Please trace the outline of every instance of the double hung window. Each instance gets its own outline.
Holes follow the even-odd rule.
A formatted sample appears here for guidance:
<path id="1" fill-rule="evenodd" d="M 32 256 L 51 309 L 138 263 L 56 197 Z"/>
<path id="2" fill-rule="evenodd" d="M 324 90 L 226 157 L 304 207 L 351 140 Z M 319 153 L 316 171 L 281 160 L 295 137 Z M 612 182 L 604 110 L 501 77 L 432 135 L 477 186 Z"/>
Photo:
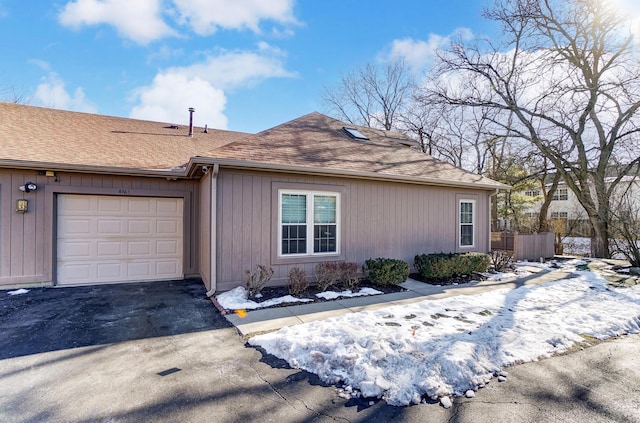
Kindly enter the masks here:
<path id="1" fill-rule="evenodd" d="M 459 243 L 460 247 L 474 247 L 475 207 L 475 201 L 471 200 L 461 200 L 459 204 L 459 216 L 460 228 L 459 232 L 460 236 Z"/>
<path id="2" fill-rule="evenodd" d="M 323 192 L 312 192 L 279 190 L 279 225 L 278 238 L 280 256 L 327 255 L 339 253 L 339 219 L 340 197 L 339 193 Z"/>

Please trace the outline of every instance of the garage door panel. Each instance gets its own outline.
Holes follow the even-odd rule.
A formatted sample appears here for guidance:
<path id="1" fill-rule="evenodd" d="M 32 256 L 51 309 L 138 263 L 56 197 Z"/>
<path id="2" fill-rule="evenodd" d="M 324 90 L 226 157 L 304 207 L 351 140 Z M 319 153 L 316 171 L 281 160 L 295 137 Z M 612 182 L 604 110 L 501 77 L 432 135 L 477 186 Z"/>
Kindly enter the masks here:
<path id="1" fill-rule="evenodd" d="M 61 194 L 58 198 L 58 240 L 57 245 L 58 267 L 57 281 L 59 285 L 133 281 L 183 278 L 183 199 L 140 197 L 110 197 Z M 161 217 L 156 214 L 157 209 L 167 213 Z"/>
<path id="2" fill-rule="evenodd" d="M 175 260 L 169 261 L 156 261 L 156 274 L 161 275 L 169 275 L 173 274 L 177 271 L 179 267 L 179 263 Z"/>
<path id="3" fill-rule="evenodd" d="M 59 220 L 59 231 L 57 232 L 64 234 L 62 238 L 72 235 L 84 234 L 87 235 L 91 234 L 92 230 L 91 226 L 91 219 L 85 219 L 71 218 L 65 217 L 60 219 Z"/>
<path id="4" fill-rule="evenodd" d="M 113 213 L 120 214 L 123 210 L 123 203 L 124 202 L 120 201 L 120 197 L 112 197 L 104 196 L 96 199 L 97 203 L 97 212 L 101 214 L 105 214 L 105 213 L 109 214 Z"/>
<path id="5" fill-rule="evenodd" d="M 67 214 L 74 214 L 81 213 L 83 214 L 92 210 L 92 198 L 85 196 L 75 196 L 72 198 L 67 198 L 65 207 Z"/>
<path id="6" fill-rule="evenodd" d="M 148 261 L 135 261 L 127 263 L 127 276 L 135 279 L 136 278 L 142 276 L 146 276 L 151 274 L 151 263 Z"/>
<path id="7" fill-rule="evenodd" d="M 172 201 L 169 199 L 160 199 L 155 203 L 156 207 L 156 213 L 160 215 L 165 214 L 171 215 L 182 214 L 182 212 L 180 209 L 183 204 Z"/>
<path id="8" fill-rule="evenodd" d="M 152 233 L 151 229 L 153 226 L 151 221 L 149 219 L 145 220 L 129 220 L 127 224 L 128 228 L 128 233 L 134 234 L 138 234 L 151 235 Z"/>
<path id="9" fill-rule="evenodd" d="M 67 258 L 86 258 L 91 256 L 92 244 L 90 241 L 65 241 L 59 243 L 59 254 Z"/>
<path id="10" fill-rule="evenodd" d="M 122 242 L 116 241 L 96 241 L 97 247 L 97 254 L 99 257 L 114 256 L 118 257 L 122 255 L 123 252 L 122 247 Z"/>
<path id="11" fill-rule="evenodd" d="M 180 235 L 182 226 L 177 220 L 158 220 L 156 223 L 156 233 L 164 235 L 170 234 L 171 235 Z"/>
<path id="12" fill-rule="evenodd" d="M 152 249 L 151 247 L 152 241 L 127 241 L 127 252 L 129 256 L 138 255 L 142 255 L 146 256 L 152 253 Z"/>
<path id="13" fill-rule="evenodd" d="M 110 262 L 100 262 L 95 264 L 96 272 L 96 282 L 107 281 L 118 281 L 123 280 L 122 275 L 123 277 L 122 264 L 120 261 L 114 261 Z"/>
<path id="14" fill-rule="evenodd" d="M 145 198 L 138 199 L 130 198 L 128 202 L 128 206 L 127 208 L 129 213 L 132 214 L 141 213 L 146 215 L 150 215 L 152 211 L 153 204 Z"/>
<path id="15" fill-rule="evenodd" d="M 121 220 L 115 219 L 97 219 L 97 230 L 96 235 L 101 236 L 118 234 L 123 234 L 123 225 Z"/>
<path id="16" fill-rule="evenodd" d="M 163 255 L 170 254 L 175 255 L 179 253 L 178 249 L 179 247 L 178 243 L 174 240 L 157 240 L 156 243 L 156 253 L 159 255 Z"/>
<path id="17" fill-rule="evenodd" d="M 63 263 L 63 264 L 58 266 L 58 277 L 71 282 L 72 283 L 79 283 L 90 278 L 92 273 L 91 264 L 87 263 L 83 263 L 79 264 L 78 263 L 72 264 Z"/>

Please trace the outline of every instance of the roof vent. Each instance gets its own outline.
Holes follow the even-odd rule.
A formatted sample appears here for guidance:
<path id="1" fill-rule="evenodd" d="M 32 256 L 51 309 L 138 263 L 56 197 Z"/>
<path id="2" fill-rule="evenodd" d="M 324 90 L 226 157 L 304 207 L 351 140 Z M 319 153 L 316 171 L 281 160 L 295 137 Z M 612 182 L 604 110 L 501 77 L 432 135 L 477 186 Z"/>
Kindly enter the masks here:
<path id="1" fill-rule="evenodd" d="M 354 128 L 347 127 L 343 127 L 343 129 L 351 138 L 361 140 L 369 140 L 369 138 L 363 134 L 358 130 Z"/>
<path id="2" fill-rule="evenodd" d="M 189 131 L 189 137 L 193 137 L 193 114 L 195 111 L 196 110 L 192 107 L 191 106 L 188 110 L 190 114 Z"/>

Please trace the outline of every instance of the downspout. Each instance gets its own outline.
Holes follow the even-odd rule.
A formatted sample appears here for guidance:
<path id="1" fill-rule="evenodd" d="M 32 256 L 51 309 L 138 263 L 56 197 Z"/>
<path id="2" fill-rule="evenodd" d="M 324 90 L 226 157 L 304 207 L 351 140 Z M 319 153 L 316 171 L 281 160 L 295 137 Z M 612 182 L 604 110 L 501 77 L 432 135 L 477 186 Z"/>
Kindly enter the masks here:
<path id="1" fill-rule="evenodd" d="M 210 173 L 210 248 L 210 290 L 206 293 L 207 297 L 211 297 L 215 294 L 217 287 L 217 178 L 219 171 L 219 164 L 215 163 L 211 172 Z"/>
<path id="2" fill-rule="evenodd" d="M 488 252 L 491 252 L 491 246 L 492 242 L 491 238 L 492 232 L 492 215 L 491 198 L 498 195 L 500 191 L 500 189 L 495 189 L 494 191 L 489 193 L 488 200 L 489 198 L 488 205 Z M 496 217 L 496 222 L 497 220 L 497 215 Z"/>

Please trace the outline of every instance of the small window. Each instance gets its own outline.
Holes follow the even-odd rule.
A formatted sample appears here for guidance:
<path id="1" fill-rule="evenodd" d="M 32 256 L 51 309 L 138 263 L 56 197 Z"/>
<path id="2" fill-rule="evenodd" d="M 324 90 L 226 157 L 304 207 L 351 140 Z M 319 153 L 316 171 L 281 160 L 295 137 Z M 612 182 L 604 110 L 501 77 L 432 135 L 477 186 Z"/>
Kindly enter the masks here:
<path id="1" fill-rule="evenodd" d="M 568 200 L 568 192 L 567 188 L 558 188 L 552 197 L 552 200 L 556 201 L 559 200 Z"/>
<path id="2" fill-rule="evenodd" d="M 540 190 L 529 190 L 525 191 L 525 196 L 532 197 L 536 197 L 541 195 L 540 192 Z"/>
<path id="3" fill-rule="evenodd" d="M 551 212 L 550 217 L 553 220 L 567 220 L 568 218 L 568 212 Z"/>
<path id="4" fill-rule="evenodd" d="M 470 247 L 474 246 L 475 209 L 475 201 L 471 200 L 461 200 L 460 203 L 460 239 L 459 241 L 460 247 Z"/>
<path id="5" fill-rule="evenodd" d="M 351 138 L 362 140 L 369 140 L 369 138 L 363 134 L 358 130 L 354 128 L 347 127 L 343 127 L 344 131 L 348 133 Z"/>
<path id="6" fill-rule="evenodd" d="M 279 214 L 280 218 L 279 239 L 279 256 L 335 254 L 339 252 L 338 243 L 339 224 L 338 220 L 339 212 L 339 201 L 340 197 L 338 193 L 312 192 L 297 192 L 281 190 L 279 197 Z"/>

